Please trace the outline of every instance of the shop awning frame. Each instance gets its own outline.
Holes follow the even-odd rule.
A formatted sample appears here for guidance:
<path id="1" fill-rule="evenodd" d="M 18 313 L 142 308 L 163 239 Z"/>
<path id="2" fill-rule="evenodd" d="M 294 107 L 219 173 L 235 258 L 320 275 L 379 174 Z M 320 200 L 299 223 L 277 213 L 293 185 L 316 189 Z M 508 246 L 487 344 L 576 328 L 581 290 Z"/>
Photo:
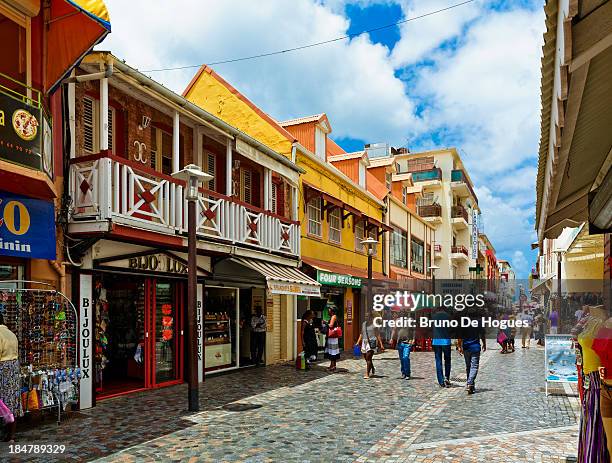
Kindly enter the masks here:
<path id="1" fill-rule="evenodd" d="M 268 289 L 274 294 L 298 295 L 320 297 L 320 283 L 311 278 L 296 268 L 290 267 L 283 265 L 253 259 L 238 257 L 231 257 L 231 261 L 255 271 L 260 274 L 265 278 Z"/>

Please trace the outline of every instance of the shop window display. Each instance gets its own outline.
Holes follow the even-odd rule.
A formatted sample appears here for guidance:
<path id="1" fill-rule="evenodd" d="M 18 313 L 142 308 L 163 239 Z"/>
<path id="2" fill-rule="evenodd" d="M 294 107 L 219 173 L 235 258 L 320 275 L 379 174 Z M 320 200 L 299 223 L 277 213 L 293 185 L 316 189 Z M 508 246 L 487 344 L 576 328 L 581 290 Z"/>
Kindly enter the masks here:
<path id="1" fill-rule="evenodd" d="M 231 288 L 223 288 L 207 287 L 205 291 L 204 339 L 205 347 L 205 369 L 219 369 L 237 366 L 236 340 L 237 336 L 236 313 L 236 290 Z"/>

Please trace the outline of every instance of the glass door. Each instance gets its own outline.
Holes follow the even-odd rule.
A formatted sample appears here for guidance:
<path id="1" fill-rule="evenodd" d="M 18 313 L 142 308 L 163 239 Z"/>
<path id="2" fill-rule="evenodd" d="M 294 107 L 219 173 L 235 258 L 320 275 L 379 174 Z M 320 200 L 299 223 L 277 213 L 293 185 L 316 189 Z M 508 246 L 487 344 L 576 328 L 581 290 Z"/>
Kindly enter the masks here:
<path id="1" fill-rule="evenodd" d="M 183 283 L 159 280 L 154 280 L 153 298 L 150 309 L 152 334 L 151 338 L 152 366 L 151 372 L 152 378 L 152 385 L 157 386 L 182 380 L 182 357 L 183 335 L 182 319 L 183 297 Z"/>

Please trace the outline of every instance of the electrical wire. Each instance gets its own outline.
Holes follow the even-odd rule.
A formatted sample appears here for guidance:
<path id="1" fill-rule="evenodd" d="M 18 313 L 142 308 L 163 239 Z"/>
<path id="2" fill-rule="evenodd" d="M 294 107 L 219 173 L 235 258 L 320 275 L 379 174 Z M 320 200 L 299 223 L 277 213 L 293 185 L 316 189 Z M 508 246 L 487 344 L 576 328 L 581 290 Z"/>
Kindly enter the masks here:
<path id="1" fill-rule="evenodd" d="M 474 2 L 475 0 L 467 0 L 462 2 L 443 8 L 385 25 L 342 36 L 327 40 L 296 47 L 276 51 L 238 58 L 222 60 L 208 63 L 204 63 L 208 66 L 233 63 L 261 58 L 307 49 L 357 37 L 365 33 L 369 33 L 378 31 L 393 27 L 440 13 Z M 174 67 L 145 70 L 140 71 L 145 73 L 181 70 L 200 67 L 203 65 L 201 64 L 189 65 Z"/>

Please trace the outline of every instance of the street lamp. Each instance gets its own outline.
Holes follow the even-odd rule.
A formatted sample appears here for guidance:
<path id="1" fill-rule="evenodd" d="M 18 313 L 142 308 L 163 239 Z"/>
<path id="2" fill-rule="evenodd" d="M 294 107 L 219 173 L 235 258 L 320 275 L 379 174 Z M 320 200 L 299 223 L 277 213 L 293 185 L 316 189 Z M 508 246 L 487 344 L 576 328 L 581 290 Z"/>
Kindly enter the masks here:
<path id="1" fill-rule="evenodd" d="M 196 202 L 198 198 L 198 188 L 200 183 L 211 180 L 213 176 L 203 172 L 200 167 L 194 164 L 189 164 L 183 169 L 172 174 L 173 178 L 186 182 L 185 198 L 188 203 L 188 294 L 187 317 L 188 353 L 187 361 L 189 366 L 188 383 L 188 411 L 199 411 L 199 401 L 197 369 L 197 352 L 198 348 L 196 315 L 197 301 L 197 274 L 196 227 Z"/>
<path id="2" fill-rule="evenodd" d="M 434 264 L 435 265 L 431 265 L 427 268 L 432 272 L 432 293 L 436 294 L 435 293 L 435 271 L 439 269 L 440 269 L 440 267 Z"/>
<path id="3" fill-rule="evenodd" d="M 368 263 L 368 270 L 367 291 L 366 295 L 367 301 L 366 305 L 371 311 L 372 295 L 372 261 L 373 257 L 376 252 L 376 248 L 378 241 L 371 237 L 369 237 L 361 241 L 361 245 L 367 247 Z"/>

